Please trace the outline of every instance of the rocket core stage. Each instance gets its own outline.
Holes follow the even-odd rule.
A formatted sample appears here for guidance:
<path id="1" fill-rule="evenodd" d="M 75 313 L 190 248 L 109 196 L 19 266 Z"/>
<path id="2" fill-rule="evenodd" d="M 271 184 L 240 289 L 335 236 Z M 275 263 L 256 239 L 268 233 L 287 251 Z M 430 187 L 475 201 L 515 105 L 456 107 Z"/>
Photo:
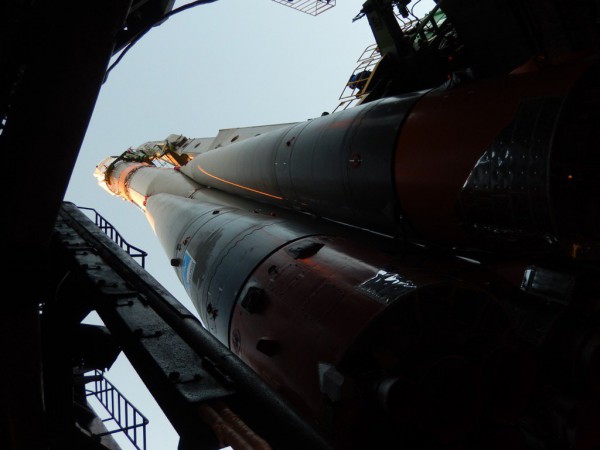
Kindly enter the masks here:
<path id="1" fill-rule="evenodd" d="M 145 212 L 174 268 L 207 328 L 334 441 L 338 448 L 379 448 L 390 441 L 416 449 L 426 441 L 438 448 L 467 442 L 475 448 L 494 448 L 495 442 L 511 442 L 503 448 L 528 448 L 529 442 L 556 435 L 574 445 L 600 444 L 600 439 L 571 424 L 576 432 L 563 436 L 564 428 L 541 421 L 534 410 L 540 403 L 560 416 L 561 400 L 541 386 L 573 382 L 580 389 L 569 405 L 599 392 L 598 324 L 594 314 L 573 315 L 573 310 L 593 312 L 598 301 L 597 261 L 600 237 L 600 152 L 597 126 L 600 122 L 600 69 L 595 58 L 584 57 L 556 65 L 531 63 L 502 78 L 476 81 L 378 100 L 301 123 L 242 130 L 199 154 L 189 150 L 205 142 L 181 138 L 147 146 L 104 160 L 95 175 L 108 190 L 133 202 Z M 157 151 L 176 159 L 170 168 L 151 165 Z M 523 433 L 514 424 L 523 420 L 534 425 Z M 567 370 L 569 378 L 555 379 Z"/>

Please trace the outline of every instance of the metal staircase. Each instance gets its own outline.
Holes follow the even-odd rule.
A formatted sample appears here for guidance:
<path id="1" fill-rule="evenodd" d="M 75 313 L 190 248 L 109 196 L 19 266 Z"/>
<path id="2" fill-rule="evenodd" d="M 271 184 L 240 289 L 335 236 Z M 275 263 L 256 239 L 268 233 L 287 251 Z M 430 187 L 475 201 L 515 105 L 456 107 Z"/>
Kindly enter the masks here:
<path id="1" fill-rule="evenodd" d="M 79 206 L 78 209 L 86 211 L 90 211 L 94 213 L 94 221 L 96 226 L 101 230 L 114 242 L 125 251 L 133 258 L 139 258 L 140 265 L 145 269 L 145 259 L 148 254 L 139 248 L 128 243 L 120 234 L 113 225 L 109 222 L 93 208 Z"/>
<path id="2" fill-rule="evenodd" d="M 146 426 L 149 422 L 147 418 L 136 409 L 110 381 L 104 377 L 104 373 L 99 370 L 94 370 L 93 375 L 88 377 L 89 381 L 86 385 L 86 397 L 93 396 L 104 408 L 108 416 L 102 420 L 108 431 L 93 435 L 99 438 L 106 435 L 118 433 L 123 433 L 136 449 L 141 450 L 146 450 Z"/>

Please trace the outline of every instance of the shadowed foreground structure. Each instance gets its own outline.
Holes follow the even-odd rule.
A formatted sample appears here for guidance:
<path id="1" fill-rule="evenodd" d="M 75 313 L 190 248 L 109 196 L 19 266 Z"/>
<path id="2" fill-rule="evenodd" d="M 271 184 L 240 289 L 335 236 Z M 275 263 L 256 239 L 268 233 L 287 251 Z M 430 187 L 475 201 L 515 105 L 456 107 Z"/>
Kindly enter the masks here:
<path id="1" fill-rule="evenodd" d="M 46 179 L 42 199 L 35 183 L 24 183 L 20 168 L 5 171 L 3 249 L 9 263 L 3 272 L 7 294 L 0 317 L 4 368 L 0 377 L 3 449 L 118 448 L 87 403 L 85 384 L 102 381 L 102 373 L 123 350 L 181 437 L 180 448 L 366 448 L 383 448 L 390 443 L 410 449 L 594 449 L 600 445 L 600 361 L 598 319 L 600 115 L 598 1 L 442 1 L 422 22 L 403 26 L 408 1 L 367 0 L 357 17 L 369 20 L 381 58 L 361 88 L 356 106 L 305 122 L 261 127 L 211 140 L 206 151 L 191 151 L 201 142 L 182 136 L 148 144 L 103 162 L 100 181 L 146 211 L 177 273 L 197 307 L 206 329 L 133 259 L 78 208 L 62 200 L 111 56 L 169 17 L 172 1 L 87 2 L 84 9 L 69 5 L 11 1 L 2 7 L 0 111 L 0 146 L 5 153 L 26 144 L 31 161 L 51 153 L 53 159 L 27 166 L 27 179 Z M 91 310 L 99 313 L 106 327 L 85 326 L 80 323 Z M 61 70 L 48 70 L 55 64 L 54 49 L 61 49 Z"/>

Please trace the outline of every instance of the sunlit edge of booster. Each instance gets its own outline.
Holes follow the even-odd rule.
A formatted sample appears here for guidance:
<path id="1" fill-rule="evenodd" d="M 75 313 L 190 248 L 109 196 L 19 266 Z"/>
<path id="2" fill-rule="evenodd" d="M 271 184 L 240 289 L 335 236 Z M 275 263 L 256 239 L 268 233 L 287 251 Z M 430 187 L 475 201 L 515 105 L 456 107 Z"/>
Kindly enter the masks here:
<path id="1" fill-rule="evenodd" d="M 402 235 L 419 244 L 498 254 L 555 254 L 572 259 L 594 259 L 600 254 L 597 166 L 598 151 L 592 137 L 598 116 L 597 79 L 598 55 L 584 55 L 562 63 L 545 65 L 532 61 L 499 78 L 466 81 L 426 91 L 385 98 L 237 142 L 198 155 L 182 167 L 181 171 L 201 184 L 261 202 L 296 210 L 392 236 Z M 569 148 L 575 148 L 576 156 L 570 155 Z"/>
<path id="2" fill-rule="evenodd" d="M 181 171 L 198 183 L 261 202 L 314 215 L 385 234 L 394 235 L 397 215 L 393 178 L 393 149 L 402 124 L 411 109 L 426 92 L 416 92 L 404 95 L 386 98 L 295 124 L 200 154 L 182 167 Z"/>

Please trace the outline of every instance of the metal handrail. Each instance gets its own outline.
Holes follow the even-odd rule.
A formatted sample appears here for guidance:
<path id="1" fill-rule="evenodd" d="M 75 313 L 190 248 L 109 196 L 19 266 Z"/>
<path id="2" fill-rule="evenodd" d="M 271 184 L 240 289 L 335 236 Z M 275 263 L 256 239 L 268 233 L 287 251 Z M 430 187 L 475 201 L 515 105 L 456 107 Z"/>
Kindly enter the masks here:
<path id="1" fill-rule="evenodd" d="M 146 426 L 150 421 L 134 407 L 122 394 L 117 388 L 105 378 L 103 372 L 99 370 L 95 370 L 95 375 L 92 381 L 87 384 L 93 383 L 94 389 L 86 389 L 86 396 L 94 396 L 104 408 L 111 417 L 103 420 L 104 424 L 113 420 L 116 424 L 117 428 L 101 433 L 95 434 L 96 438 L 120 432 L 124 433 L 130 442 L 139 450 L 146 450 Z M 141 428 L 141 432 L 137 433 L 139 428 Z"/>
<path id="2" fill-rule="evenodd" d="M 124 250 L 133 258 L 139 258 L 142 268 L 145 268 L 145 259 L 148 253 L 135 246 L 132 245 L 127 242 L 110 222 L 109 222 L 93 208 L 78 206 L 79 209 L 93 211 L 95 214 L 95 224 L 114 242 Z"/>

